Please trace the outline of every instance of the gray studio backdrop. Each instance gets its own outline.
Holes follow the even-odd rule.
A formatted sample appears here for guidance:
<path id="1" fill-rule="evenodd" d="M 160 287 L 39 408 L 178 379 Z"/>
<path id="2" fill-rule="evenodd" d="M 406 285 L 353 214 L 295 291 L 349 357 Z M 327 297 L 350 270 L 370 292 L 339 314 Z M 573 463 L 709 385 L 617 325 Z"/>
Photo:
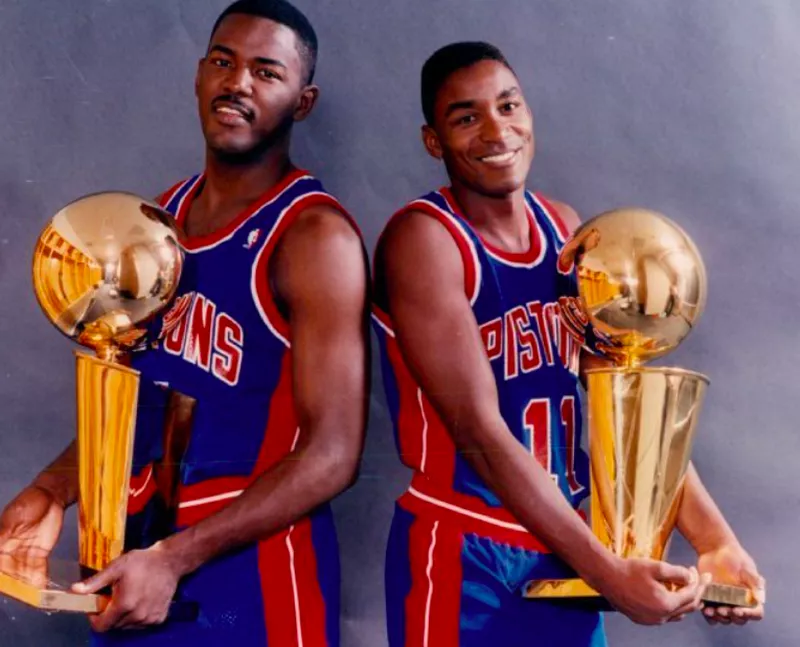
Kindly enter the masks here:
<path id="1" fill-rule="evenodd" d="M 796 372 L 800 361 L 797 327 L 800 229 L 797 192 L 800 151 L 797 102 L 800 97 L 800 1 L 788 0 L 296 0 L 316 24 L 321 40 L 319 78 L 323 97 L 313 118 L 297 129 L 295 158 L 320 176 L 360 221 L 370 250 L 385 219 L 403 203 L 444 180 L 440 168 L 425 156 L 419 140 L 418 74 L 425 57 L 440 45 L 459 39 L 486 39 L 500 44 L 515 65 L 536 115 L 537 155 L 530 184 L 574 205 L 584 217 L 620 205 L 637 204 L 664 211 L 685 227 L 700 247 L 710 273 L 710 300 L 699 327 L 669 362 L 709 373 L 712 381 L 694 455 L 702 476 L 770 583 L 767 621 L 748 628 L 708 628 L 698 616 L 657 630 L 640 628 L 619 617 L 609 618 L 611 645 L 791 646 L 800 643 L 791 596 L 800 577 L 796 546 L 800 535 Z M 73 363 L 70 346 L 44 319 L 32 295 L 29 266 L 33 244 L 43 224 L 62 204 L 87 192 L 116 188 L 153 195 L 200 167 L 202 148 L 192 91 L 194 69 L 223 0 L 0 0 L 0 502 L 4 503 L 68 442 L 74 430 Z M 343 639 L 345 647 L 384 646 L 383 551 L 395 498 L 409 478 L 396 459 L 379 373 L 375 367 L 367 453 L 359 483 L 335 503 L 343 556 Z M 0 604 L 0 647 L 53 647 L 85 645 L 88 637 L 82 618 L 40 614 L 3 600 Z M 59 553 L 75 554 L 75 514 L 70 515 Z M 688 549 L 678 541 L 672 558 L 690 561 Z"/>

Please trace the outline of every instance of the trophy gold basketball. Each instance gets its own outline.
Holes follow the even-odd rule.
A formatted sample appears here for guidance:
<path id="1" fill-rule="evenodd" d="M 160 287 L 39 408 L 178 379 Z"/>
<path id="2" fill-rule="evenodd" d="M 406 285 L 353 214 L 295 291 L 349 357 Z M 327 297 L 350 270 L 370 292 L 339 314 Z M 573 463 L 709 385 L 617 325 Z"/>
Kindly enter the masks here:
<path id="1" fill-rule="evenodd" d="M 147 341 L 149 326 L 172 299 L 180 278 L 184 257 L 173 218 L 156 204 L 129 193 L 107 192 L 86 196 L 67 205 L 50 220 L 37 241 L 33 261 L 33 285 L 39 303 L 47 317 L 64 335 L 95 352 L 95 356 L 77 351 L 77 415 L 79 564 L 82 575 L 104 569 L 123 549 L 139 380 L 139 373 L 125 365 L 126 352 Z M 5 555 L 0 573 L 0 593 L 42 609 L 96 613 L 104 607 L 105 596 L 75 594 L 54 583 L 49 560 Z"/>
<path id="2" fill-rule="evenodd" d="M 606 212 L 584 223 L 567 242 L 558 261 L 563 272 L 570 272 L 577 285 L 577 298 L 562 300 L 562 324 L 586 332 L 593 350 L 610 361 L 609 366 L 586 371 L 591 482 L 590 521 L 594 535 L 619 557 L 664 559 L 675 524 L 697 424 L 708 381 L 704 375 L 679 368 L 644 366 L 645 362 L 662 356 L 675 349 L 695 326 L 705 307 L 707 288 L 706 271 L 697 248 L 682 229 L 663 215 L 648 210 L 631 208 Z M 604 606 L 599 594 L 580 579 L 530 581 L 525 590 L 525 597 L 568 600 L 583 599 L 584 604 Z M 755 595 L 747 588 L 712 582 L 705 590 L 705 603 L 735 606 L 756 606 Z"/>

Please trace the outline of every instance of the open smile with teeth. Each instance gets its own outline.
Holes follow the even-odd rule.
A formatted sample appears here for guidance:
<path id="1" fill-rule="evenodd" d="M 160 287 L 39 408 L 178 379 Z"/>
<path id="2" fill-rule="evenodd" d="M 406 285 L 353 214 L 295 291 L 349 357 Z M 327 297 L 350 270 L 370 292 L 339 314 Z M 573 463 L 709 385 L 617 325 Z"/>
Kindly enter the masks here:
<path id="1" fill-rule="evenodd" d="M 520 150 L 515 150 L 504 153 L 498 154 L 479 157 L 479 161 L 486 163 L 493 164 L 504 164 L 509 162 L 513 160 L 519 151 Z"/>
<path id="2" fill-rule="evenodd" d="M 214 112 L 228 118 L 234 118 L 240 120 L 249 121 L 249 115 L 242 109 L 224 105 L 219 105 L 214 107 Z"/>

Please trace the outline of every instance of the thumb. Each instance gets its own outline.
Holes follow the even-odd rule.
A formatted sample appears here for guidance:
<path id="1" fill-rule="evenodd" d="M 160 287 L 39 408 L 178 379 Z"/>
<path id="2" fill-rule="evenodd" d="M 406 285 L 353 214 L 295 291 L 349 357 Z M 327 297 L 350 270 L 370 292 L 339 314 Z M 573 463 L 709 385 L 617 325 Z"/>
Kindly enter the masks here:
<path id="1" fill-rule="evenodd" d="M 113 562 L 105 569 L 91 577 L 81 582 L 76 583 L 71 587 L 73 592 L 80 594 L 89 594 L 94 593 L 114 583 L 119 579 L 121 572 L 120 561 L 118 560 Z"/>
<path id="2" fill-rule="evenodd" d="M 764 604 L 766 596 L 766 582 L 764 578 L 755 571 L 750 569 L 743 569 L 741 575 L 743 584 L 751 588 L 756 599 L 760 604 Z"/>

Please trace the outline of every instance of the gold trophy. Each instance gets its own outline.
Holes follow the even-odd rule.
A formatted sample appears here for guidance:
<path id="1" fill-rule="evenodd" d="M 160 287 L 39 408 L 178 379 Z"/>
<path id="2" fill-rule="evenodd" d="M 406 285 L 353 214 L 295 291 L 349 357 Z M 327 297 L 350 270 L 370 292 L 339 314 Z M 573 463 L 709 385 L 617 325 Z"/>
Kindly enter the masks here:
<path id="1" fill-rule="evenodd" d="M 37 298 L 48 319 L 67 337 L 94 351 L 96 357 L 77 351 L 77 411 L 79 564 L 82 575 L 103 569 L 122 553 L 124 538 L 139 381 L 139 373 L 125 365 L 125 353 L 147 341 L 149 325 L 170 302 L 178 285 L 184 259 L 173 217 L 156 204 L 129 193 L 107 192 L 86 196 L 66 206 L 53 217 L 37 240 L 33 261 L 33 283 Z M 31 559 L 23 555 L 6 555 L 0 564 L 0 593 L 42 609 L 96 613 L 104 608 L 106 596 L 73 594 L 52 575 L 58 560 Z"/>
<path id="2" fill-rule="evenodd" d="M 706 272 L 700 254 L 686 233 L 663 215 L 643 209 L 622 209 L 603 213 L 583 224 L 564 246 L 559 259 L 561 267 L 571 267 L 577 283 L 578 298 L 562 301 L 562 322 L 589 331 L 595 351 L 611 361 L 612 366 L 587 370 L 589 460 L 591 475 L 590 522 L 594 535 L 610 550 L 622 558 L 664 559 L 675 524 L 697 423 L 708 381 L 704 375 L 678 368 L 642 366 L 646 362 L 664 355 L 678 346 L 696 324 L 704 309 L 707 290 Z M 601 608 L 607 603 L 581 579 L 533 580 L 525 586 L 525 598 L 572 600 Z M 755 595 L 747 588 L 711 582 L 703 598 L 708 605 L 757 606 Z"/>

